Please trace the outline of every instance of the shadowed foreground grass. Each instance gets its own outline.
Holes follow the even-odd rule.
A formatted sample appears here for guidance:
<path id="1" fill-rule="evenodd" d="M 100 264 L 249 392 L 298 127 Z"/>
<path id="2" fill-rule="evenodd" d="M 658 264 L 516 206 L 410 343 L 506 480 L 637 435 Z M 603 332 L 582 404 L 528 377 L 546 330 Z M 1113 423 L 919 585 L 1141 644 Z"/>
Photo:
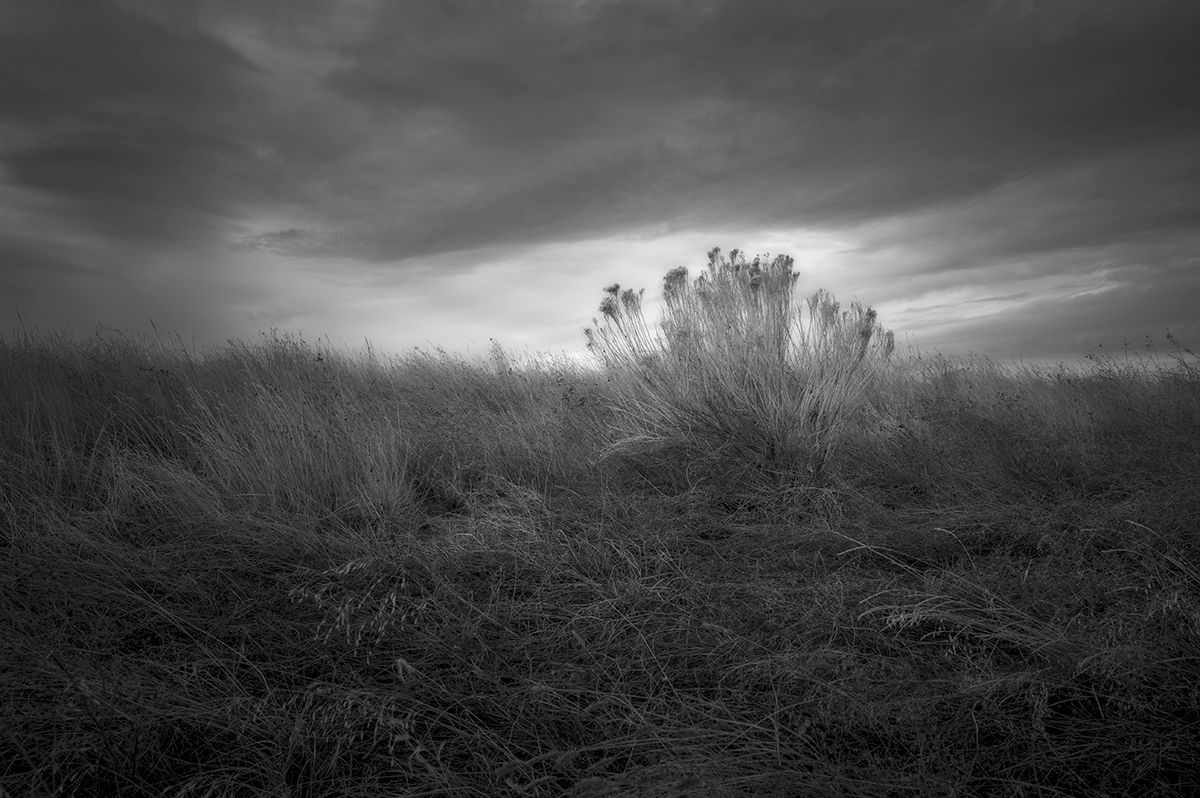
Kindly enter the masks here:
<path id="1" fill-rule="evenodd" d="M 1189 795 L 1200 789 L 1200 377 L 1185 353 L 1093 359 L 1078 373 L 1045 373 L 973 360 L 903 357 L 867 386 L 817 473 L 782 471 L 734 446 L 675 438 L 616 437 L 628 424 L 629 382 L 566 366 L 515 369 L 501 350 L 476 363 L 435 352 L 388 358 L 275 336 L 197 354 L 166 339 L 134 340 L 112 333 L 79 342 L 48 335 L 0 342 L 0 792 L 5 795 L 252 796 L 1008 796 Z"/>

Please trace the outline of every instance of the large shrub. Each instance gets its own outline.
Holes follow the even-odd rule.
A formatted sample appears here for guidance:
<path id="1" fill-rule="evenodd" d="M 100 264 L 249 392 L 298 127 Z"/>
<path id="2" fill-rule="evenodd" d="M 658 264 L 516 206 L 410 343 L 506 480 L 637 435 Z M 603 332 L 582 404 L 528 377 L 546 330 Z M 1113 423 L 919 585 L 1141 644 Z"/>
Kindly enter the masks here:
<path id="1" fill-rule="evenodd" d="M 604 318 L 585 331 L 589 347 L 612 380 L 619 424 L 612 454 L 669 455 L 677 463 L 681 456 L 691 468 L 688 474 L 744 478 L 761 487 L 821 487 L 834 472 L 837 448 L 864 403 L 870 385 L 894 350 L 894 337 L 876 322 L 876 312 L 855 302 L 845 311 L 828 291 L 819 290 L 802 303 L 794 302 L 793 258 L 784 256 L 747 262 L 742 252 L 733 249 L 727 258 L 713 248 L 706 269 L 693 280 L 682 266 L 664 275 L 662 317 L 654 327 L 643 316 L 642 293 L 611 285 L 599 308 Z"/>

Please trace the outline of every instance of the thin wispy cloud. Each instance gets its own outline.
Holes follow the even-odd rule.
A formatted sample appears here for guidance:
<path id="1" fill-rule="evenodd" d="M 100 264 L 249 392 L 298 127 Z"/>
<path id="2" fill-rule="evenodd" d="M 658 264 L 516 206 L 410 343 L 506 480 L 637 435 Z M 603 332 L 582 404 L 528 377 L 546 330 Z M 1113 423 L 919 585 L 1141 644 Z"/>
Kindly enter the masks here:
<path id="1" fill-rule="evenodd" d="M 0 10 L 0 287 L 7 307 L 47 326 L 146 325 L 146 318 L 217 341 L 274 325 L 397 346 L 429 341 L 457 348 L 492 337 L 538 348 L 578 347 L 602 286 L 614 280 L 650 288 L 674 265 L 700 266 L 708 246 L 765 248 L 796 243 L 804 291 L 823 286 L 879 306 L 884 323 L 947 352 L 969 347 L 995 356 L 1074 357 L 1095 346 L 1167 331 L 1200 341 L 1193 301 L 1200 293 L 1200 105 L 1192 98 L 1200 77 L 1200 6 L 1186 2 L 848 2 L 592 0 L 257 2 L 106 2 L 72 0 Z M 521 263 L 544 265 L 540 283 Z M 469 291 L 472 276 L 491 290 Z"/>

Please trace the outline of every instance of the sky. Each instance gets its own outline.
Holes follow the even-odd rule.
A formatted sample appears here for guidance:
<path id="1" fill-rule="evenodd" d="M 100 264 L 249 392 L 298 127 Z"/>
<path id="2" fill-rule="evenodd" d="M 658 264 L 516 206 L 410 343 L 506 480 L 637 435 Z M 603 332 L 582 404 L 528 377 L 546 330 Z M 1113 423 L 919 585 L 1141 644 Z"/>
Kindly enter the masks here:
<path id="1" fill-rule="evenodd" d="M 168 331 L 205 346 L 277 331 L 398 353 L 414 347 L 485 353 L 493 338 L 513 353 L 578 351 L 607 284 L 646 289 L 645 312 L 657 319 L 662 276 L 679 265 L 698 275 L 711 247 L 795 258 L 799 297 L 821 288 L 874 307 L 900 342 L 931 352 L 1070 363 L 1091 352 L 1174 337 L 1200 350 L 1200 3 L 1190 0 L 326 0 L 9 0 L 0 3 L 0 338 L 24 329 Z"/>

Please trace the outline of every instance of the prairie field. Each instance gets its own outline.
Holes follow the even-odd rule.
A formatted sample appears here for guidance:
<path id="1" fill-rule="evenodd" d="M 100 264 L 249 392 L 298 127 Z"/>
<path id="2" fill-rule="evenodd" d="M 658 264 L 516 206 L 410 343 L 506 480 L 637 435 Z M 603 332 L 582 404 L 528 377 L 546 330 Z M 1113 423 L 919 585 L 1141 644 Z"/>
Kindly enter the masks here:
<path id="1" fill-rule="evenodd" d="M 870 311 L 814 295 L 807 329 L 786 306 L 714 306 L 684 278 L 661 328 L 643 324 L 638 295 L 611 286 L 589 338 L 596 361 L 522 363 L 498 346 L 477 359 L 425 349 L 394 355 L 276 334 L 199 351 L 171 336 L 14 334 L 0 343 L 0 796 L 1169 796 L 1200 792 L 1200 369 L 1186 346 L 1134 347 L 1059 370 L 895 351 Z M 718 295 L 746 299 L 783 272 L 764 274 Z M 743 324 L 726 336 L 708 311 Z"/>

